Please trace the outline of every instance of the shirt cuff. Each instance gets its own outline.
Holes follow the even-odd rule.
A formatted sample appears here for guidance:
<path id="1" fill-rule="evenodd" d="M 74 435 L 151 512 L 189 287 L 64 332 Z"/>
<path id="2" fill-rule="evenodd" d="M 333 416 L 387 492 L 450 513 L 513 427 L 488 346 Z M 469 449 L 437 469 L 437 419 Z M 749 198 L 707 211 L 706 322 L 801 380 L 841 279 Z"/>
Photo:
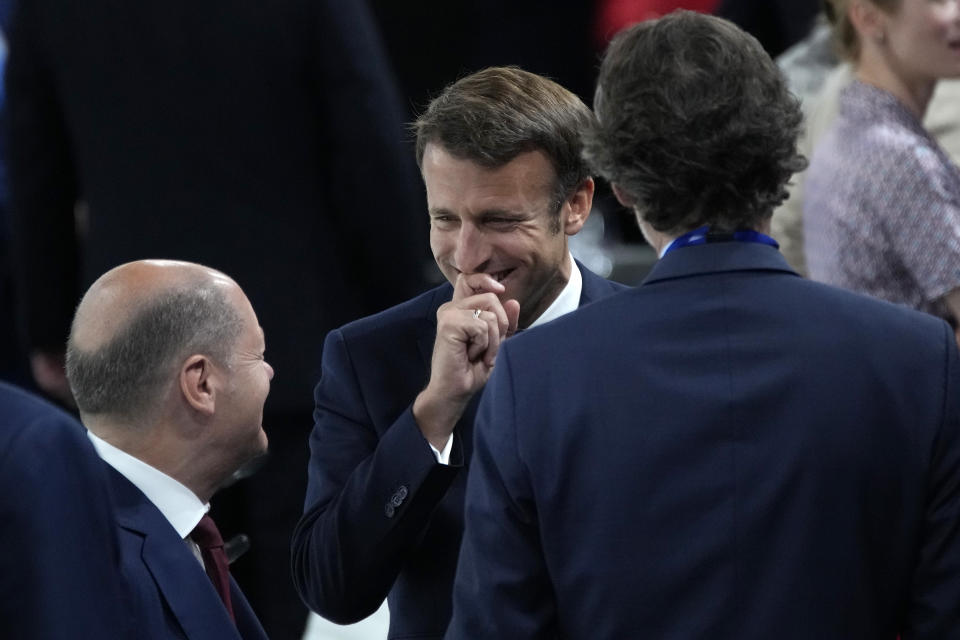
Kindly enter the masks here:
<path id="1" fill-rule="evenodd" d="M 450 455 L 452 450 L 453 438 L 453 433 L 448 438 L 448 439 L 442 451 L 437 449 L 433 444 L 428 442 L 431 450 L 434 454 L 440 464 L 449 465 Z"/>

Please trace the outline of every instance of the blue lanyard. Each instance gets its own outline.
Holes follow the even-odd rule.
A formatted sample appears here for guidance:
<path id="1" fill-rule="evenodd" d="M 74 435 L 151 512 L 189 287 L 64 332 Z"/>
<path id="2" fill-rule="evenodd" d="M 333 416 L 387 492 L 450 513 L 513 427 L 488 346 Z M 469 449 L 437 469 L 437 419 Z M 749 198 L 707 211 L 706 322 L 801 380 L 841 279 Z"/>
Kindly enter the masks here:
<path id="1" fill-rule="evenodd" d="M 711 232 L 708 224 L 683 234 L 675 239 L 664 254 L 664 256 L 675 249 L 680 248 L 718 242 L 750 242 L 764 244 L 779 250 L 779 244 L 771 237 L 753 230 L 739 230 L 731 232 Z"/>

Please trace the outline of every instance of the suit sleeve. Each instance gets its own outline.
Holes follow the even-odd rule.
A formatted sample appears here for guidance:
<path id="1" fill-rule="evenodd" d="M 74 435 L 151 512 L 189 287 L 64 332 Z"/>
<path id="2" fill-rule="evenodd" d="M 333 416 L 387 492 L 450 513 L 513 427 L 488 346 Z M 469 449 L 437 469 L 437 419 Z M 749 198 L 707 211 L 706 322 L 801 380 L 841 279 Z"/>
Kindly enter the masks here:
<path id="1" fill-rule="evenodd" d="M 75 306 L 79 296 L 77 238 L 75 230 L 74 206 L 78 196 L 71 148 L 64 118 L 56 93 L 54 72 L 50 67 L 40 25 L 46 17 L 44 3 L 18 2 L 10 39 L 10 52 L 5 72 L 6 94 L 4 125 L 7 129 L 9 170 L 11 190 L 11 225 L 14 268 L 21 300 L 21 308 L 30 348 L 62 352 Z"/>
<path id="2" fill-rule="evenodd" d="M 953 331 L 944 323 L 945 360 L 942 393 L 944 407 L 941 427 L 932 447 L 922 539 L 918 553 L 911 597 L 901 638 L 905 640 L 922 640 L 954 637 L 960 627 L 960 365 Z"/>
<path id="3" fill-rule="evenodd" d="M 475 428 L 475 441 L 467 487 L 464 537 L 455 581 L 453 617 L 445 638 L 455 640 L 472 640 L 478 638 L 555 638 L 557 634 L 556 604 L 542 550 L 536 507 L 528 473 L 517 444 L 518 410 L 508 344 L 498 355 L 498 363 L 481 400 Z"/>
<path id="4" fill-rule="evenodd" d="M 55 414 L 33 420 L 0 455 L 0 520 L 3 524 L 4 553 L 0 555 L 0 616 L 5 637 L 48 639 L 61 638 L 135 638 L 120 575 L 116 528 L 103 465 L 78 424 Z"/>
<path id="5" fill-rule="evenodd" d="M 292 561 L 293 579 L 304 602 L 313 610 L 339 625 L 355 622 L 373 613 L 387 596 L 409 553 L 417 544 L 430 521 L 430 516 L 463 465 L 462 447 L 456 439 L 451 457 L 451 466 L 440 465 L 421 434 L 409 406 L 379 435 L 370 415 L 344 337 L 339 330 L 329 333 L 324 347 L 321 379 L 315 391 L 315 425 L 310 439 L 311 455 L 305 512 L 294 533 Z"/>

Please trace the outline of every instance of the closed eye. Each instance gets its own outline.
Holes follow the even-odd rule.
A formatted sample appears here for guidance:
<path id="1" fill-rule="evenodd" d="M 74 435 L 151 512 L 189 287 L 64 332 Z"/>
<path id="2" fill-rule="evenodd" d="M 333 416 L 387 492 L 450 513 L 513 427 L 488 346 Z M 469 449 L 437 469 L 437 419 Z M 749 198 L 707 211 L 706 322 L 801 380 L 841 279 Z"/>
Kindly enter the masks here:
<path id="1" fill-rule="evenodd" d="M 459 219 L 451 215 L 437 215 L 431 217 L 431 225 L 436 228 L 441 229 L 448 229 L 454 227 L 459 223 Z"/>
<path id="2" fill-rule="evenodd" d="M 484 221 L 485 225 L 495 230 L 506 230 L 511 229 L 521 222 L 520 220 L 513 218 L 496 217 L 494 218 L 489 218 Z"/>

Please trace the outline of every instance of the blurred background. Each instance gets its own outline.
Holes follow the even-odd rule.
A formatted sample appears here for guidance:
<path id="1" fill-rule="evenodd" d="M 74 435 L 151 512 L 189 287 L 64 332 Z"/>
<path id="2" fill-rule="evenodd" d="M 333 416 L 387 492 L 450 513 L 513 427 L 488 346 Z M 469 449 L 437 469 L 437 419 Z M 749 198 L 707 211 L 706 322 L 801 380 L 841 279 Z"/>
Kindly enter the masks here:
<path id="1" fill-rule="evenodd" d="M 267 357 L 278 371 L 264 419 L 271 441 L 272 461 L 213 500 L 224 536 L 250 534 L 252 548 L 231 568 L 273 639 L 300 638 L 308 619 L 290 584 L 286 545 L 302 504 L 312 403 L 323 337 L 331 328 L 404 299 L 442 279 L 429 257 L 426 206 L 407 125 L 447 83 L 491 65 L 514 65 L 553 78 L 590 104 L 600 57 L 609 39 L 623 27 L 682 7 L 727 17 L 755 35 L 773 57 L 802 44 L 816 22 L 819 0 L 352 0 L 342 3 L 309 0 L 213 2 L 203 7 L 177 0 L 126 7 L 110 0 L 0 0 L 0 60 L 5 76 L 0 104 L 0 379 L 38 391 L 71 409 L 62 373 L 62 356 L 72 311 L 86 287 L 105 270 L 133 258 L 162 257 L 194 260 L 227 272 L 246 290 L 268 336 Z M 600 181 L 588 225 L 572 241 L 572 253 L 595 272 L 630 285 L 638 284 L 656 259 L 632 218 Z M 337 627 L 311 616 L 306 638 L 386 638 L 386 609 L 353 627 Z M 805 74 L 804 90 L 812 95 L 835 60 L 822 42 L 819 55 L 792 54 Z"/>

